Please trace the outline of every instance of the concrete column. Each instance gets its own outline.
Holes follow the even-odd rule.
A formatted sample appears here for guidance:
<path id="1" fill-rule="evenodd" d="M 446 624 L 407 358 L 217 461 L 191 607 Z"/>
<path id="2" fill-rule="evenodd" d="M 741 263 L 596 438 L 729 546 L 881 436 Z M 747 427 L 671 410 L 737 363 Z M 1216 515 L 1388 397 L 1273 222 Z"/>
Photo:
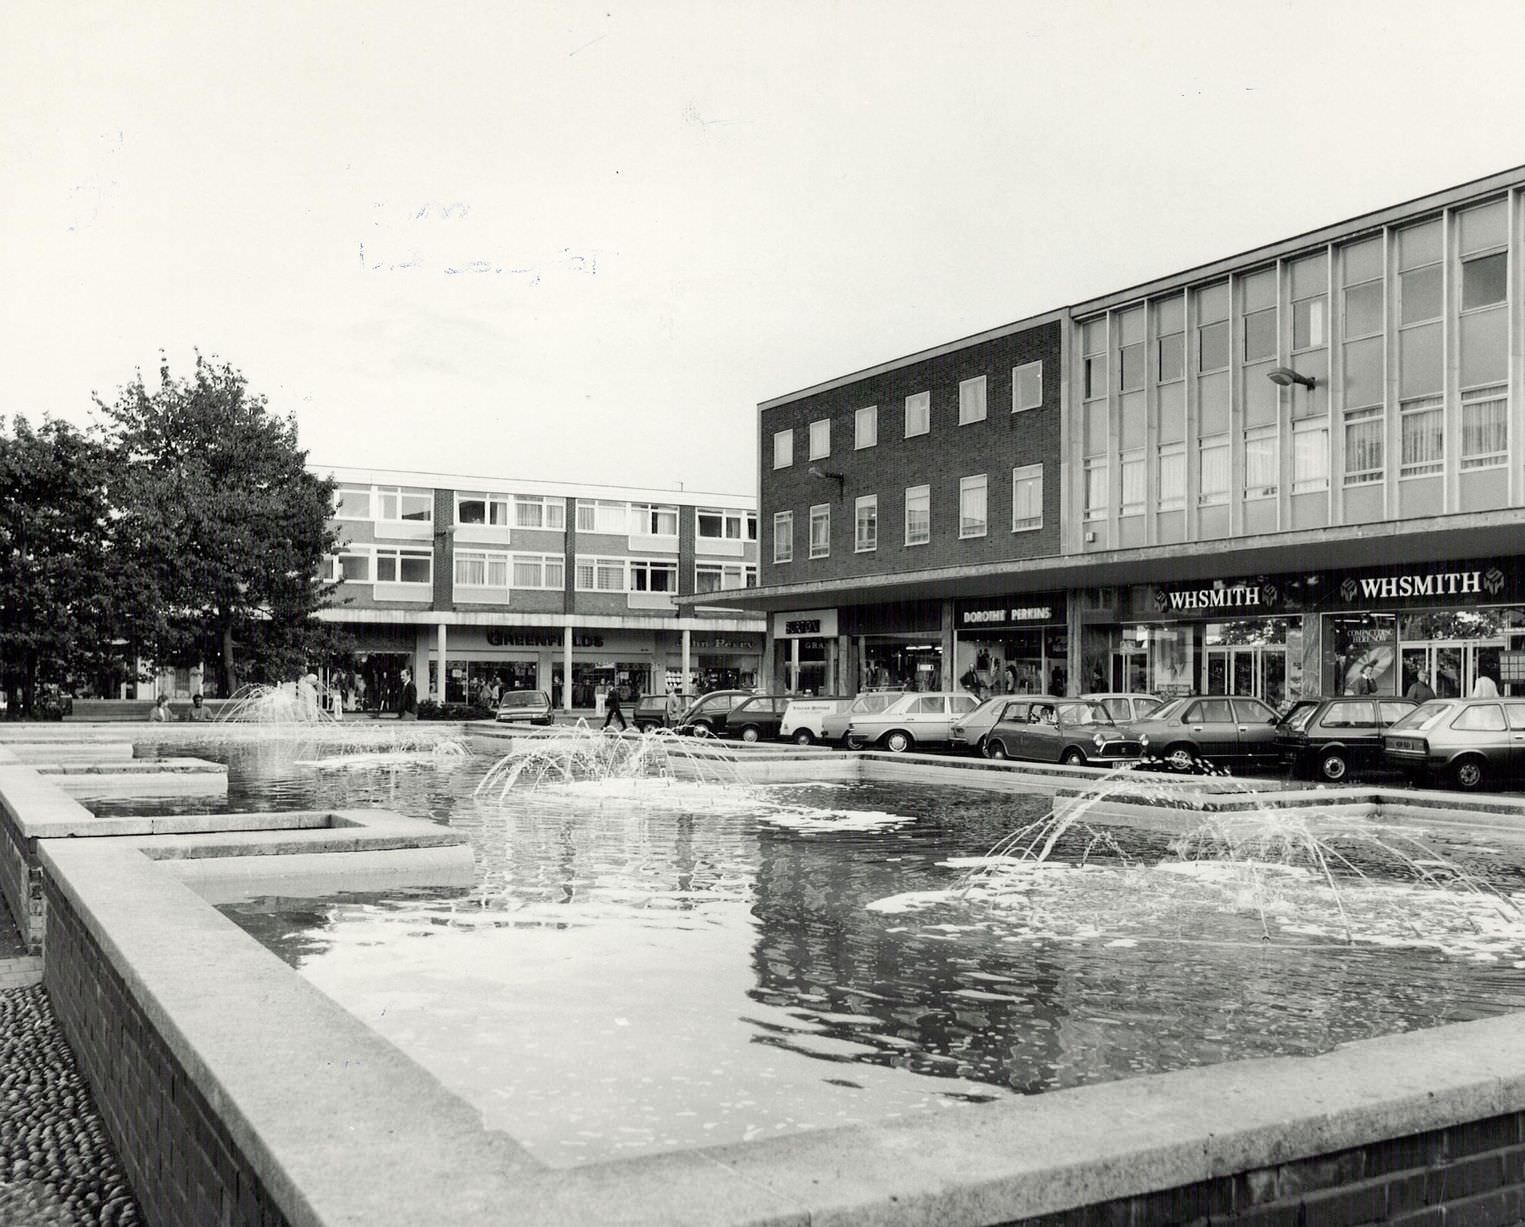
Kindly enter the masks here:
<path id="1" fill-rule="evenodd" d="M 955 690 L 955 634 L 956 618 L 953 601 L 944 599 L 941 603 L 941 626 L 940 633 L 941 655 L 941 677 L 940 688 L 945 691 Z"/>
<path id="2" fill-rule="evenodd" d="M 1065 691 L 1068 696 L 1081 694 L 1082 644 L 1082 592 L 1072 588 L 1067 594 L 1067 649 L 1066 668 L 1067 678 Z"/>
<path id="3" fill-rule="evenodd" d="M 773 632 L 771 615 L 769 615 L 769 623 L 762 654 L 759 681 L 760 686 L 766 693 L 772 686 L 775 673 L 775 656 L 777 645 Z"/>
<path id="4" fill-rule="evenodd" d="M 681 631 L 681 680 L 679 688 L 681 693 L 687 693 L 690 685 L 691 671 L 691 629 L 685 626 Z"/>
<path id="5" fill-rule="evenodd" d="M 430 631 L 428 625 L 418 625 L 415 631 L 414 651 L 411 669 L 413 680 L 421 698 L 428 696 L 428 675 L 430 655 Z"/>
<path id="6" fill-rule="evenodd" d="M 563 673 L 562 700 L 563 710 L 569 713 L 572 709 L 572 683 L 573 631 L 571 626 L 565 626 L 563 636 Z"/>
<path id="7" fill-rule="evenodd" d="M 436 677 L 436 683 L 434 694 L 435 700 L 441 704 L 445 703 L 447 667 L 447 625 L 442 622 L 436 625 L 436 654 L 437 658 Z"/>

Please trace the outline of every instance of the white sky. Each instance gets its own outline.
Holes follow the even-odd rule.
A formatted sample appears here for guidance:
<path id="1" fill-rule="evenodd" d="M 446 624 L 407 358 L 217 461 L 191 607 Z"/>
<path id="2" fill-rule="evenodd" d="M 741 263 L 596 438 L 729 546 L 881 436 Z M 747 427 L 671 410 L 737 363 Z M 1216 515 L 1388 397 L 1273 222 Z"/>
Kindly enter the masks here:
<path id="1" fill-rule="evenodd" d="M 133 3 L 9 0 L 0 18 L 0 413 L 90 421 L 92 389 L 108 396 L 165 348 L 183 372 L 195 347 L 233 362 L 278 410 L 294 412 L 312 459 L 329 463 L 743 492 L 755 490 L 756 402 L 973 332 L 1525 162 L 1525 3 L 1293 0 L 1278 3 L 937 0 L 582 3 Z"/>

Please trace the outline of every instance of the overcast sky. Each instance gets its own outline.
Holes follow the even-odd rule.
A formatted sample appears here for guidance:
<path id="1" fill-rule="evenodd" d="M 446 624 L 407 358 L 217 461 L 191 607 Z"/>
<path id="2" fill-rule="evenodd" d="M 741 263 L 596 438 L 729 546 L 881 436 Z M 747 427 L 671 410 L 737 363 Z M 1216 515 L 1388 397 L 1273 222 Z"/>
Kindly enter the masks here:
<path id="1" fill-rule="evenodd" d="M 91 391 L 108 397 L 138 369 L 155 373 L 161 347 L 183 372 L 196 348 L 234 363 L 279 411 L 294 413 L 313 460 L 330 463 L 744 492 L 756 489 L 755 403 L 899 355 L 1525 162 L 1525 5 L 1518 3 L 975 2 L 643 3 L 113 3 L 10 0 L 0 14 L 0 413 L 91 421 Z"/>

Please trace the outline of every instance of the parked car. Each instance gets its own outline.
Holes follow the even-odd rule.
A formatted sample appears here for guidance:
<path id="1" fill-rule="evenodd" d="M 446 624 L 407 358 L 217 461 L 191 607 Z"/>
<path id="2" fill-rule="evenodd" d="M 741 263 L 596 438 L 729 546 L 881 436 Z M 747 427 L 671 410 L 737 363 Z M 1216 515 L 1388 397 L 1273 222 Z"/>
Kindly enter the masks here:
<path id="1" fill-rule="evenodd" d="M 1174 698 L 1130 726 L 1146 755 L 1162 759 L 1177 770 L 1191 770 L 1195 759 L 1203 759 L 1216 766 L 1273 767 L 1280 763 L 1276 740 L 1277 713 L 1263 701 L 1245 696 L 1211 696 L 1193 695 Z"/>
<path id="2" fill-rule="evenodd" d="M 550 700 L 545 691 L 522 690 L 507 692 L 501 695 L 495 718 L 499 722 L 512 722 L 549 725 L 553 722 Z"/>
<path id="3" fill-rule="evenodd" d="M 1382 731 L 1407 715 L 1416 707 L 1415 701 L 1398 697 L 1325 696 L 1297 701 L 1276 727 L 1276 742 L 1281 759 L 1295 773 L 1338 783 L 1352 772 L 1383 766 Z"/>
<path id="4" fill-rule="evenodd" d="M 950 738 L 950 727 L 953 721 L 972 712 L 979 702 L 977 698 L 965 691 L 951 692 L 916 692 L 904 694 L 879 713 L 853 713 L 843 738 L 850 749 L 877 744 L 897 754 L 925 746 L 948 745 Z"/>
<path id="5" fill-rule="evenodd" d="M 854 702 L 853 698 L 833 696 L 812 696 L 791 700 L 785 711 L 777 734 L 782 738 L 789 739 L 800 745 L 809 745 L 826 739 L 823 724 L 827 717 L 846 711 Z"/>
<path id="6" fill-rule="evenodd" d="M 1416 781 L 1441 775 L 1460 790 L 1475 790 L 1491 779 L 1525 774 L 1525 698 L 1494 698 L 1432 700 L 1417 707 L 1382 734 L 1384 760 Z"/>
<path id="7" fill-rule="evenodd" d="M 1080 700 L 1099 703 L 1116 723 L 1125 724 L 1146 718 L 1162 705 L 1162 699 L 1149 694 L 1112 692 L 1101 692 L 1079 695 Z"/>
<path id="8" fill-rule="evenodd" d="M 661 728 L 672 727 L 677 721 L 668 717 L 668 695 L 661 693 L 654 693 L 641 696 L 633 706 L 630 719 L 637 729 L 646 732 Z M 677 709 L 680 714 L 689 707 L 693 700 L 690 695 L 677 695 Z"/>
<path id="9" fill-rule="evenodd" d="M 707 693 L 696 700 L 680 715 L 676 728 L 681 733 L 692 735 L 713 735 L 717 727 L 729 711 L 738 704 L 754 696 L 755 692 L 747 690 L 718 690 Z"/>
<path id="10" fill-rule="evenodd" d="M 822 717 L 820 740 L 828 744 L 844 744 L 847 727 L 855 715 L 880 713 L 907 693 L 901 690 L 877 690 L 862 692 L 842 710 L 826 714 Z"/>
<path id="11" fill-rule="evenodd" d="M 736 738 L 748 742 L 775 739 L 778 735 L 781 722 L 792 697 L 787 695 L 756 695 L 747 697 L 719 718 L 713 730 L 717 736 Z"/>
<path id="12" fill-rule="evenodd" d="M 1000 695 L 988 698 L 982 702 L 971 712 L 956 719 L 950 727 L 950 746 L 955 749 L 971 749 L 978 753 L 984 753 L 986 736 L 1005 709 L 1005 705 L 1012 700 L 1012 696 Z"/>
<path id="13" fill-rule="evenodd" d="M 992 759 L 1014 758 L 1074 765 L 1113 765 L 1138 759 L 1142 751 L 1138 738 L 1115 721 L 1102 704 L 1079 699 L 1069 700 L 1041 696 L 1030 698 L 1003 698 L 999 716 L 985 739 L 985 754 Z"/>

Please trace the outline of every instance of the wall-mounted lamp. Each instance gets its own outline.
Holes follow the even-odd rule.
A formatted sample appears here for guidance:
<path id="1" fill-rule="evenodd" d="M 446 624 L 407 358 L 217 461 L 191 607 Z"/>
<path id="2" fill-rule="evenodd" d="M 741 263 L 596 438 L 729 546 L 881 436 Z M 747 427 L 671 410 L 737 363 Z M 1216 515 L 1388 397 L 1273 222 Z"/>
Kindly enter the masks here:
<path id="1" fill-rule="evenodd" d="M 808 467 L 807 472 L 810 477 L 823 480 L 831 480 L 837 483 L 839 499 L 842 493 L 845 482 L 844 474 L 824 471 L 817 465 L 813 464 Z"/>
<path id="2" fill-rule="evenodd" d="M 1280 387 L 1286 387 L 1294 385 L 1301 385 L 1311 390 L 1315 388 L 1317 382 L 1315 378 L 1301 373 L 1291 368 L 1278 366 L 1267 372 L 1267 376 L 1272 382 Z"/>

